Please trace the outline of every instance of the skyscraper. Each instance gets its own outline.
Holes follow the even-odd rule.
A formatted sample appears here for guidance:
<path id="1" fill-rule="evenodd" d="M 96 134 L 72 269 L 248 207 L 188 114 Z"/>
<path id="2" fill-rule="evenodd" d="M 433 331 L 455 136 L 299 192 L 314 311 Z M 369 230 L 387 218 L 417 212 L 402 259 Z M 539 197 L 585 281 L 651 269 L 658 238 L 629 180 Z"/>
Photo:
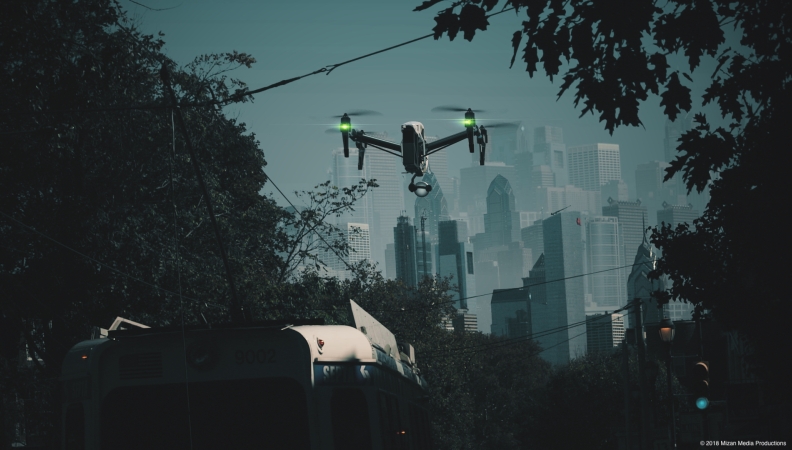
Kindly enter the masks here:
<path id="1" fill-rule="evenodd" d="M 430 171 L 423 176 L 423 181 L 432 186 L 432 189 L 426 197 L 416 197 L 414 205 L 416 229 L 422 217 L 426 216 L 424 227 L 427 232 L 431 243 L 435 245 L 438 241 L 438 222 L 450 219 L 447 203 L 443 193 L 443 190 L 433 172 Z"/>
<path id="2" fill-rule="evenodd" d="M 564 186 L 568 183 L 568 179 L 566 147 L 563 141 L 563 135 L 562 128 L 550 126 L 543 126 L 534 129 L 534 147 L 533 149 L 535 165 L 546 165 L 550 167 L 555 177 L 555 186 Z"/>
<path id="3" fill-rule="evenodd" d="M 569 325 L 585 322 L 585 289 L 582 274 L 586 273 L 585 262 L 584 230 L 579 212 L 564 212 L 549 217 L 543 221 L 545 275 L 548 281 L 546 285 L 546 296 L 548 319 L 541 330 L 534 329 L 534 334 L 554 328 L 563 331 L 552 334 L 547 340 L 547 349 L 542 355 L 555 364 L 568 364 L 570 360 L 586 353 L 585 325 L 578 327 L 563 329 Z"/>
<path id="4" fill-rule="evenodd" d="M 627 259 L 634 254 L 644 240 L 645 227 L 649 226 L 647 209 L 642 204 L 640 200 L 632 202 L 628 201 L 617 201 L 609 198 L 609 204 L 602 207 L 602 216 L 617 218 L 620 226 L 624 244 L 624 254 Z"/>
<path id="5" fill-rule="evenodd" d="M 484 216 L 485 233 L 489 246 L 507 245 L 512 242 L 520 239 L 519 214 L 516 210 L 514 197 L 511 186 L 508 180 L 501 175 L 497 175 L 490 184 L 487 193 L 487 212 Z"/>
<path id="6" fill-rule="evenodd" d="M 648 163 L 638 165 L 635 172 L 636 184 L 636 190 L 638 197 L 652 214 L 661 209 L 661 205 L 666 202 L 674 205 L 687 203 L 684 187 L 679 176 L 667 181 L 663 181 L 666 174 L 666 170 L 670 165 L 667 163 L 659 161 L 653 161 Z M 655 223 L 649 223 L 646 225 L 655 225 Z"/>
<path id="7" fill-rule="evenodd" d="M 612 198 L 618 201 L 628 201 L 628 185 L 622 180 L 612 180 L 602 186 L 601 187 L 601 193 L 602 205 L 607 205 L 607 199 Z"/>
<path id="8" fill-rule="evenodd" d="M 397 219 L 397 225 L 393 228 L 396 265 L 396 277 L 404 282 L 407 286 L 417 286 L 418 277 L 416 253 L 416 232 L 414 226 L 411 225 L 409 217 L 400 215 Z"/>
<path id="9" fill-rule="evenodd" d="M 487 149 L 488 159 L 493 162 L 498 161 L 510 165 L 514 165 L 514 156 L 517 151 L 520 138 L 522 134 L 521 125 L 520 121 L 500 124 L 499 128 L 488 129 L 489 145 Z"/>
<path id="10" fill-rule="evenodd" d="M 571 210 L 584 212 L 590 214 L 597 214 L 601 206 L 599 192 L 587 191 L 572 185 L 568 185 L 563 187 L 540 187 L 535 190 L 536 200 L 536 204 L 544 214 L 549 214 L 567 207 Z"/>
<path id="11" fill-rule="evenodd" d="M 459 293 L 453 292 L 453 299 L 458 301 L 455 306 L 459 309 L 468 309 L 467 297 L 475 295 L 476 289 L 475 276 L 473 262 L 473 251 L 472 246 L 467 240 L 467 231 L 465 223 L 461 221 L 451 220 L 439 222 L 439 261 L 437 273 L 441 276 L 449 276 L 453 277 L 452 283 L 458 283 Z"/>
<path id="12" fill-rule="evenodd" d="M 392 241 L 392 228 L 400 212 L 405 209 L 404 191 L 400 173 L 403 169 L 400 159 L 381 151 L 374 149 L 365 152 L 364 168 L 368 179 L 376 179 L 378 187 L 371 190 L 366 196 L 371 208 L 371 223 L 372 245 L 372 259 L 384 266 L 386 244 Z M 372 136 L 383 139 L 388 139 L 387 133 L 379 133 Z M 357 164 L 357 159 L 350 154 L 349 160 Z M 357 180 L 363 177 L 359 170 Z"/>
<path id="13" fill-rule="evenodd" d="M 665 129 L 664 150 L 665 162 L 671 162 L 676 157 L 677 149 L 679 144 L 679 140 L 683 134 L 692 128 L 692 122 L 690 116 L 687 114 L 677 116 L 676 121 L 671 121 L 670 119 L 666 119 Z"/>
<path id="14" fill-rule="evenodd" d="M 623 340 L 625 336 L 625 323 L 623 314 L 595 314 L 586 316 L 587 344 L 587 350 L 589 353 L 600 352 L 611 353 L 615 351 Z"/>
<path id="15" fill-rule="evenodd" d="M 531 268 L 536 262 L 544 251 L 543 230 L 542 220 L 536 220 L 533 224 L 521 229 L 521 237 L 524 248 L 530 249 L 532 253 L 532 259 L 530 263 Z"/>
<path id="16" fill-rule="evenodd" d="M 515 176 L 513 187 L 517 209 L 521 211 L 535 211 L 539 210 L 534 206 L 535 200 L 534 189 L 539 184 L 535 184 L 532 176 L 533 172 L 533 153 L 528 151 L 515 154 L 514 160 Z"/>
<path id="17" fill-rule="evenodd" d="M 568 157 L 569 183 L 588 191 L 600 192 L 602 186 L 613 180 L 621 180 L 620 152 L 618 144 L 597 143 L 588 145 L 571 147 L 567 148 Z"/>
<path id="18" fill-rule="evenodd" d="M 586 221 L 586 240 L 589 275 L 587 279 L 593 305 L 587 305 L 587 312 L 603 312 L 608 310 L 612 311 L 626 305 L 627 300 L 625 271 L 626 261 L 623 242 L 617 217 L 592 217 Z"/>
<path id="19" fill-rule="evenodd" d="M 328 243 L 332 244 L 336 241 L 340 239 L 346 242 L 349 247 L 349 251 L 347 255 L 342 255 L 330 250 L 325 249 L 322 253 L 322 260 L 329 270 L 331 276 L 336 276 L 340 278 L 348 278 L 352 276 L 350 268 L 355 266 L 362 261 L 371 261 L 370 232 L 368 224 L 347 222 L 338 225 L 341 229 L 340 236 L 329 236 Z"/>
<path id="20" fill-rule="evenodd" d="M 486 211 L 486 198 L 489 187 L 491 183 L 498 175 L 502 175 L 505 179 L 510 179 L 514 178 L 515 170 L 514 166 L 508 166 L 502 163 L 489 163 L 483 166 L 477 164 L 473 166 L 462 168 L 460 171 L 460 189 L 459 208 L 460 212 L 466 212 L 471 220 L 471 225 L 474 223 L 473 216 L 477 216 L 481 217 Z M 471 226 L 470 232 L 473 234 L 484 231 Z"/>
<path id="21" fill-rule="evenodd" d="M 528 304 L 528 289 L 508 289 L 506 290 L 494 290 L 491 303 L 491 315 L 492 319 L 491 332 L 493 335 L 514 338 L 532 335 L 531 326 L 530 310 Z"/>
<path id="22" fill-rule="evenodd" d="M 671 226 L 674 230 L 679 224 L 686 223 L 693 228 L 693 223 L 700 215 L 698 211 L 694 209 L 692 204 L 682 205 L 674 205 L 664 202 L 662 205 L 663 209 L 657 210 L 657 223 L 659 224 L 664 223 Z"/>
<path id="23" fill-rule="evenodd" d="M 651 323 L 659 323 L 663 318 L 663 313 L 662 308 L 658 308 L 656 300 L 652 297 L 652 293 L 658 291 L 663 290 L 665 286 L 665 280 L 649 279 L 649 273 L 656 268 L 656 255 L 652 246 L 644 238 L 634 254 L 635 255 L 632 268 L 628 278 L 627 291 L 628 297 L 631 301 L 635 299 L 641 299 L 643 316 L 642 320 L 644 324 Z M 631 324 L 633 320 L 631 316 L 630 320 Z"/>
<path id="24" fill-rule="evenodd" d="M 358 160 L 358 152 L 357 148 L 351 147 L 349 150 L 349 157 L 344 157 L 343 149 L 337 149 L 332 152 L 332 159 L 330 168 L 332 184 L 340 188 L 356 186 L 361 179 L 370 179 L 370 160 L 368 152 L 362 170 L 358 170 L 357 166 Z M 336 219 L 336 223 L 341 226 L 347 223 L 359 223 L 372 224 L 374 215 L 372 197 L 366 194 L 354 204 L 354 211 L 348 211 Z"/>

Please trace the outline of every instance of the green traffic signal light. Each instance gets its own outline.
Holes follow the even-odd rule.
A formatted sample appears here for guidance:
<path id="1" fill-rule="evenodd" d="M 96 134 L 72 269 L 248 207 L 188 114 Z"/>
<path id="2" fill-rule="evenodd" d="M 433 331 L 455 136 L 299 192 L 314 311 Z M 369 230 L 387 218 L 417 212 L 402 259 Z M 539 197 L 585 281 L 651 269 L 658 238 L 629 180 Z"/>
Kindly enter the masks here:
<path id="1" fill-rule="evenodd" d="M 709 388 L 710 381 L 709 376 L 709 365 L 708 361 L 698 361 L 693 368 L 692 385 L 692 389 L 696 407 L 700 410 L 704 410 L 707 409 L 710 403 L 709 398 L 710 395 Z"/>

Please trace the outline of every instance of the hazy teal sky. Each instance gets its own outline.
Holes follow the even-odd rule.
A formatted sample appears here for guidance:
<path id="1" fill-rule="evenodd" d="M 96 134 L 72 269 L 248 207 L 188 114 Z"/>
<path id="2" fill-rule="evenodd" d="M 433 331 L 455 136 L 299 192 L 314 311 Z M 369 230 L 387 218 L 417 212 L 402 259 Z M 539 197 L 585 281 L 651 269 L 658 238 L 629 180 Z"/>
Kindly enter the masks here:
<path id="1" fill-rule="evenodd" d="M 462 130 L 455 115 L 429 112 L 435 106 L 449 104 L 488 110 L 476 118 L 522 122 L 531 140 L 533 127 L 548 124 L 563 127 L 566 146 L 600 142 L 617 143 L 621 149 L 622 175 L 633 193 L 635 165 L 663 157 L 663 131 L 665 120 L 657 96 L 644 102 L 640 116 L 646 128 L 621 128 L 611 136 L 592 114 L 580 119 L 570 91 L 556 102 L 559 80 L 553 84 L 541 73 L 530 79 L 520 58 L 510 70 L 511 34 L 518 29 L 523 18 L 509 12 L 491 18 L 489 30 L 477 34 L 472 43 L 459 36 L 452 42 L 430 38 L 341 67 L 329 75 L 319 74 L 257 95 L 253 104 L 229 107 L 226 111 L 246 124 L 260 141 L 268 164 L 265 170 L 286 193 L 298 189 L 307 189 L 327 179 L 331 151 L 341 146 L 341 137 L 323 133 L 338 122 L 330 117 L 352 109 L 373 109 L 384 115 L 353 122 L 354 127 L 387 132 L 396 140 L 400 124 L 410 120 L 423 121 L 428 135 L 444 136 Z M 434 25 L 435 11 L 449 5 L 444 2 L 428 11 L 412 12 L 421 0 L 397 0 L 287 1 L 141 0 L 153 8 L 178 7 L 165 11 L 149 11 L 126 0 L 119 0 L 146 33 L 165 32 L 165 54 L 184 65 L 200 54 L 238 51 L 252 54 L 258 61 L 252 69 L 239 69 L 231 75 L 244 81 L 253 89 L 297 76 L 428 34 Z M 466 147 L 458 144 L 449 152 L 449 167 L 453 175 L 471 163 Z M 707 80 L 712 69 L 696 72 Z M 694 97 L 694 111 L 701 101 Z"/>

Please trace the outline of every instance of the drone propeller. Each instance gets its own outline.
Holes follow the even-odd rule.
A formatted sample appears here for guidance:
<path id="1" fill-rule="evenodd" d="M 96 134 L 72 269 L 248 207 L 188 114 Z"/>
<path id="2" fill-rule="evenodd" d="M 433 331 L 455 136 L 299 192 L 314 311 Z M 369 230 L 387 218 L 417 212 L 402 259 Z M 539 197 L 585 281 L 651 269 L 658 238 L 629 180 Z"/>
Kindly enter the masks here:
<path id="1" fill-rule="evenodd" d="M 352 110 L 344 114 L 350 117 L 371 116 L 381 116 L 382 114 L 376 111 L 370 110 Z M 336 115 L 332 118 L 342 118 L 344 115 Z"/>
<path id="2" fill-rule="evenodd" d="M 340 127 L 335 127 L 337 128 L 331 128 L 324 131 L 325 134 L 336 134 L 340 132 Z M 377 131 L 365 130 L 359 130 L 363 133 L 368 135 L 379 134 L 381 133 Z"/>
<path id="3" fill-rule="evenodd" d="M 487 129 L 498 128 L 517 128 L 519 123 L 501 122 L 500 123 L 488 124 L 481 124 L 480 126 L 486 127 Z"/>
<path id="4" fill-rule="evenodd" d="M 439 106 L 432 109 L 431 112 L 464 112 L 468 111 L 468 108 L 464 108 L 457 106 L 451 106 L 445 105 L 447 106 Z M 473 112 L 480 113 L 484 113 L 487 111 L 481 110 L 472 110 Z"/>

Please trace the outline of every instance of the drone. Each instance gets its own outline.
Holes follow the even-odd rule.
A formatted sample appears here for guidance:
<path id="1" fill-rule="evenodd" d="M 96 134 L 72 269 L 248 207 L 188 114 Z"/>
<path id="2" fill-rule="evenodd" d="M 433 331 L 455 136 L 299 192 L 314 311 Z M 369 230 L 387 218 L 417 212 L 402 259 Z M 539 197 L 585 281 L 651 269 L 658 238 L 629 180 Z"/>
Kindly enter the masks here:
<path id="1" fill-rule="evenodd" d="M 408 189 L 419 197 L 425 197 L 432 189 L 431 185 L 423 181 L 415 182 L 415 178 L 423 175 L 428 171 L 429 161 L 428 156 L 449 146 L 467 139 L 470 153 L 474 153 L 474 136 L 479 146 L 480 158 L 480 165 L 484 165 L 486 146 L 488 142 L 488 132 L 484 125 L 477 125 L 474 111 L 470 107 L 466 110 L 455 107 L 437 107 L 431 111 L 464 111 L 464 131 L 430 142 L 426 142 L 423 124 L 414 120 L 401 125 L 402 139 L 401 143 L 394 142 L 369 135 L 365 131 L 353 129 L 350 116 L 372 114 L 371 110 L 346 113 L 340 116 L 340 128 L 343 142 L 344 156 L 349 158 L 349 140 L 353 141 L 358 150 L 358 170 L 362 170 L 365 152 L 368 145 L 400 158 L 407 173 L 413 173 Z M 501 124 L 493 124 L 489 128 L 504 126 Z"/>

